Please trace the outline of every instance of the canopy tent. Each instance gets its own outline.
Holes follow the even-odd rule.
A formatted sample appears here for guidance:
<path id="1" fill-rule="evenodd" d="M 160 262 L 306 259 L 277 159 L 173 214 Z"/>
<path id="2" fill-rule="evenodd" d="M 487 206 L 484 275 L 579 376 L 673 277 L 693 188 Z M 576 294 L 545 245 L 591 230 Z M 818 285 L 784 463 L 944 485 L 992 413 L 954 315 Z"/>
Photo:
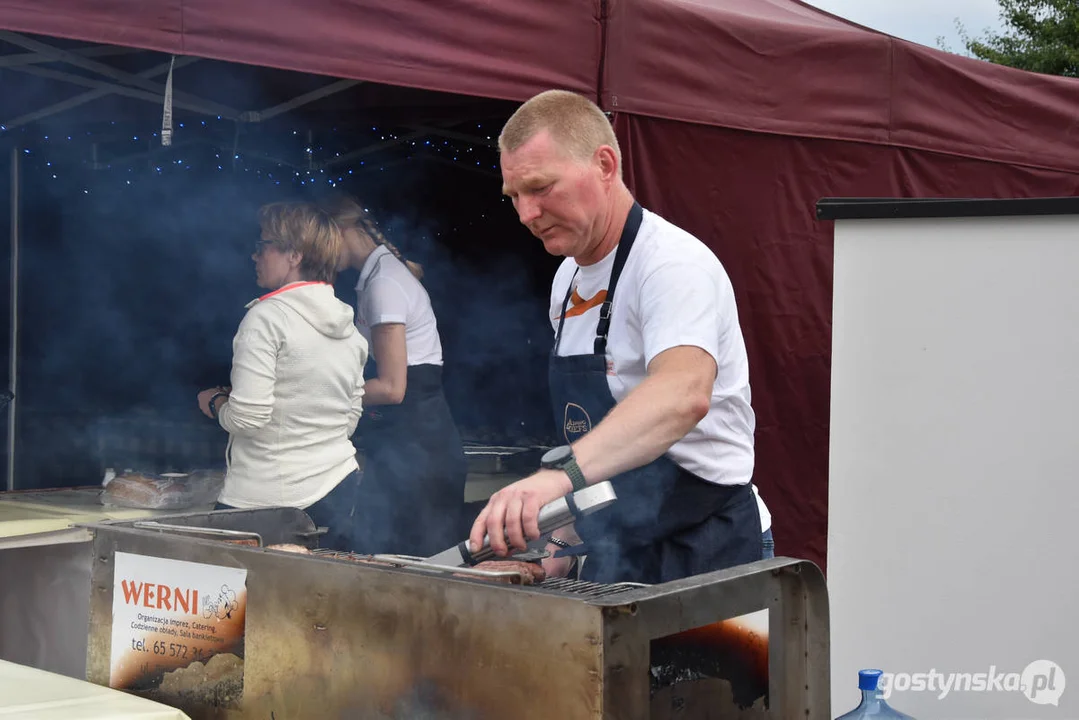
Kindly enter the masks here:
<path id="1" fill-rule="evenodd" d="M 1073 79 L 1026 73 L 910 43 L 862 27 L 793 0 L 711 0 L 703 3 L 672 0 L 634 0 L 612 3 L 604 68 L 604 105 L 617 112 L 748 131 L 860 142 L 1067 171 L 1079 168 L 1079 120 L 1076 115 L 1079 87 Z"/>
<path id="2" fill-rule="evenodd" d="M 604 0 L 506 5 L 470 0 L 438 5 L 411 0 L 317 0 L 299 7 L 285 0 L 218 3 L 211 0 L 117 0 L 74 8 L 61 0 L 0 0 L 0 26 L 9 30 L 135 47 L 469 96 L 519 101 L 552 86 L 583 92 L 611 112 L 623 147 L 627 180 L 642 203 L 697 234 L 717 253 L 733 278 L 750 355 L 754 405 L 758 415 L 756 480 L 773 513 L 779 553 L 810 558 L 823 567 L 827 534 L 827 472 L 831 291 L 831 227 L 813 220 L 813 206 L 823 196 L 1010 197 L 1077 194 L 1079 176 L 1079 82 L 1029 74 L 921 47 L 869 30 L 791 0 Z M 128 90 L 161 93 L 126 75 L 114 78 Z"/>

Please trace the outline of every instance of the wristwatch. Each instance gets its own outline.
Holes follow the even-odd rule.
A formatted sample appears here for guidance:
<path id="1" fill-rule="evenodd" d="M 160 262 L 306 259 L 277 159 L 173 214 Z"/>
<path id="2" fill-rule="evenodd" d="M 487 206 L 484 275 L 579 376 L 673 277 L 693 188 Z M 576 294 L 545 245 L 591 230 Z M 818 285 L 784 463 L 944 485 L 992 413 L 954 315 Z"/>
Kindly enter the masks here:
<path id="1" fill-rule="evenodd" d="M 212 395 L 209 401 L 209 409 L 211 414 L 214 419 L 218 419 L 218 410 L 216 407 L 216 400 L 221 397 L 228 399 L 229 397 L 229 393 L 220 391 Z"/>
<path id="2" fill-rule="evenodd" d="M 568 444 L 551 449 L 541 457 L 541 467 L 545 469 L 560 470 L 566 473 L 571 481 L 573 492 L 583 489 L 587 486 L 586 480 L 577 462 L 572 449 Z"/>

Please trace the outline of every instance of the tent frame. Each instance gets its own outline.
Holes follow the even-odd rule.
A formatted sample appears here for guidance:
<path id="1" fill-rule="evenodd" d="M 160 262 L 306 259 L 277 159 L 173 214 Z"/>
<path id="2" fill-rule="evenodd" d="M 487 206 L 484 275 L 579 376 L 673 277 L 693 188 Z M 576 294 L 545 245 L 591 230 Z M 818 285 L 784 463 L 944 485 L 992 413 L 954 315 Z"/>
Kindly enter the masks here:
<path id="1" fill-rule="evenodd" d="M 6 479 L 6 490 L 11 491 L 15 490 L 15 455 L 18 360 L 18 302 L 19 298 L 20 180 L 21 158 L 20 148 L 16 146 L 11 149 L 10 172 L 10 291 L 9 357 L 7 458 Z"/>

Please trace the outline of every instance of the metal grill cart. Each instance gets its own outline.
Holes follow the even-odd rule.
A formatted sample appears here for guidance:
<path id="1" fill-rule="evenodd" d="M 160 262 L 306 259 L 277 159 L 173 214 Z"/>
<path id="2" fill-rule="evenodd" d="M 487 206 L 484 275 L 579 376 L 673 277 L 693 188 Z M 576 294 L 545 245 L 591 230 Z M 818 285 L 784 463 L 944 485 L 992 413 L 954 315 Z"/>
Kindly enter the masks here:
<path id="1" fill-rule="evenodd" d="M 823 576 L 811 562 L 779 558 L 660 585 L 599 585 L 555 578 L 531 585 L 522 574 L 426 564 L 416 557 L 356 555 L 317 549 L 318 531 L 304 512 L 292 508 L 203 512 L 141 521 L 115 521 L 87 526 L 94 535 L 88 677 L 92 682 L 122 687 L 183 709 L 195 718 L 487 718 L 600 719 L 759 717 L 830 718 L 828 602 Z M 724 621 L 767 610 L 767 639 L 731 636 Z M 277 543 L 298 544 L 314 552 L 301 554 L 266 548 Z"/>

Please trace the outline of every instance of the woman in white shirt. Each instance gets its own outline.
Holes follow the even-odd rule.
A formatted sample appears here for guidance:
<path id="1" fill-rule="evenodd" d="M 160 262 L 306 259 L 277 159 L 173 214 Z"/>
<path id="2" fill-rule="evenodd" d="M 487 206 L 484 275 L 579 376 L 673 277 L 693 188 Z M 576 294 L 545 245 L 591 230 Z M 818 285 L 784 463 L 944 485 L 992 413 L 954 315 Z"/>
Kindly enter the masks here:
<path id="1" fill-rule="evenodd" d="M 363 207 L 349 198 L 338 197 L 328 207 L 342 230 L 346 251 L 344 263 L 358 270 L 356 325 L 369 342 L 375 367 L 368 374 L 365 399 L 366 411 L 359 425 L 366 459 L 357 502 L 357 525 L 365 540 L 358 550 L 429 556 L 460 542 L 463 534 L 464 492 L 467 468 L 461 439 L 442 389 L 442 347 L 430 299 L 420 280 L 422 268 L 402 258 Z"/>
<path id="2" fill-rule="evenodd" d="M 362 411 L 364 384 L 362 369 L 368 354 L 368 344 L 352 324 L 352 308 L 335 297 L 332 283 L 344 251 L 342 233 L 328 214 L 309 203 L 282 203 L 265 206 L 258 213 L 263 236 L 253 255 L 258 286 L 270 292 L 251 302 L 234 338 L 230 389 L 216 388 L 199 393 L 200 409 L 228 431 L 227 472 L 218 507 L 246 508 L 272 506 L 303 508 L 317 525 L 330 528 L 321 545 L 340 550 L 350 550 L 354 542 L 352 513 L 359 475 L 355 448 L 350 440 Z"/>

